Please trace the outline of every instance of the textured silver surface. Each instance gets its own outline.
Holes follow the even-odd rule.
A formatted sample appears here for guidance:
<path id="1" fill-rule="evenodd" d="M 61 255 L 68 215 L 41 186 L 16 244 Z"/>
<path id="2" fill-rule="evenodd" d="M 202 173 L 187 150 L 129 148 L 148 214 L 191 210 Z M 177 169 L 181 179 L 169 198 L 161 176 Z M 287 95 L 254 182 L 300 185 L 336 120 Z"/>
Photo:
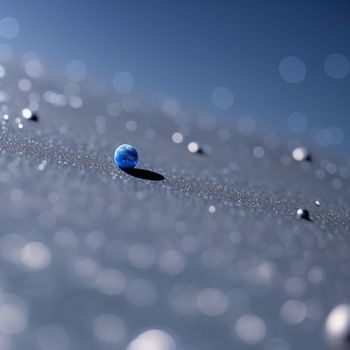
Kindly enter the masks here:
<path id="1" fill-rule="evenodd" d="M 243 136 L 227 121 L 218 121 L 209 126 L 189 120 L 183 111 L 170 118 L 138 99 L 116 96 L 80 85 L 78 107 L 64 91 L 65 82 L 50 76 L 32 80 L 31 90 L 23 93 L 16 84 L 25 74 L 18 65 L 5 65 L 6 75 L 1 81 L 0 191 L 0 223 L 1 292 L 0 307 L 0 339 L 5 349 L 30 349 L 45 348 L 45 338 L 56 337 L 60 349 L 124 349 L 139 334 L 148 329 L 162 329 L 172 336 L 178 349 L 326 349 L 321 331 L 327 314 L 335 305 L 349 300 L 350 291 L 349 236 L 350 217 L 349 198 L 349 163 L 311 149 L 313 162 L 296 162 L 284 141 L 271 143 L 261 135 Z M 116 168 L 112 158 L 115 147 L 126 142 L 138 148 L 140 159 L 139 171 L 128 174 Z M 20 112 L 34 101 L 38 104 L 37 121 L 23 119 Z M 108 104 L 117 100 L 124 109 L 117 117 L 107 114 Z M 187 143 L 197 141 L 203 152 L 199 154 L 187 151 Z M 298 219 L 297 208 L 307 208 L 311 220 Z M 183 143 L 175 144 L 170 136 L 179 130 L 184 136 Z M 57 106 L 57 93 L 61 96 L 62 106 Z"/>

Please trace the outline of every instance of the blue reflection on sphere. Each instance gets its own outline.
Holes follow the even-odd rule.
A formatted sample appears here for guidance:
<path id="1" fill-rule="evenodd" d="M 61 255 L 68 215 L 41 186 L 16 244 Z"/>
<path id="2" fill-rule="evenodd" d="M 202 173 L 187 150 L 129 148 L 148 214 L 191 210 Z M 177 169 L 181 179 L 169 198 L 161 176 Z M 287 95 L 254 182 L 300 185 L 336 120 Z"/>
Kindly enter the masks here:
<path id="1" fill-rule="evenodd" d="M 123 144 L 118 147 L 115 151 L 114 156 L 115 163 L 118 167 L 126 169 L 130 169 L 135 167 L 138 161 L 138 153 L 135 147 L 132 146 L 127 144 Z"/>

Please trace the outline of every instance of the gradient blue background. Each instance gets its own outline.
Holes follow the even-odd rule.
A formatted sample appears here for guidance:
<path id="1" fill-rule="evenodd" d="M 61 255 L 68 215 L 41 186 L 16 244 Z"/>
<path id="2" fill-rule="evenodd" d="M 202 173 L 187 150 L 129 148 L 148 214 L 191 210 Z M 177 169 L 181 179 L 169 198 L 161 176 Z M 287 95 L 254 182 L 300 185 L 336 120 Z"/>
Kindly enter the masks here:
<path id="1" fill-rule="evenodd" d="M 298 137 L 306 139 L 319 127 L 326 128 L 337 126 L 342 130 L 343 138 L 340 146 L 343 151 L 348 151 L 350 124 L 350 74 L 343 79 L 332 79 L 325 73 L 324 66 L 325 60 L 330 54 L 339 53 L 350 59 L 350 2 L 345 0 L 299 1 L 268 1 L 254 0 L 226 1 L 82 1 L 47 1 L 41 0 L 25 1 L 6 0 L 1 2 L 0 17 L 13 16 L 21 27 L 17 37 L 11 40 L 0 39 L 0 43 L 8 42 L 19 56 L 31 50 L 37 53 L 45 65 L 54 71 L 63 71 L 70 61 L 76 59 L 86 63 L 89 76 L 101 79 L 112 87 L 113 75 L 119 71 L 129 71 L 135 79 L 134 94 L 149 97 L 156 91 L 160 90 L 177 99 L 183 108 L 195 117 L 202 112 L 210 112 L 221 118 L 230 118 L 234 120 L 243 116 L 254 117 L 259 129 L 288 133 L 288 116 L 294 112 L 302 112 L 308 120 L 308 129 Z M 306 77 L 300 84 L 289 84 L 281 78 L 278 68 L 281 60 L 288 56 L 298 56 L 306 65 Z M 219 86 L 227 86 L 234 93 L 234 103 L 228 110 L 221 110 L 214 107 L 211 100 L 212 90 Z"/>

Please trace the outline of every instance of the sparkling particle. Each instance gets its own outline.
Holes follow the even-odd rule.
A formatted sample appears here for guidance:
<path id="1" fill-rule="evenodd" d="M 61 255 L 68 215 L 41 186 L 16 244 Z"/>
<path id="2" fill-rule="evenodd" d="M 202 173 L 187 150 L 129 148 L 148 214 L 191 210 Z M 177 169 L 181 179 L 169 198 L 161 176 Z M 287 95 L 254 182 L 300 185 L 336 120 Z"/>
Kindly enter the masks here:
<path id="1" fill-rule="evenodd" d="M 26 119 L 31 119 L 32 115 L 32 113 L 30 109 L 26 108 L 22 110 L 22 116 Z"/>
<path id="2" fill-rule="evenodd" d="M 306 74 L 306 70 L 304 62 L 300 59 L 296 57 L 292 56 L 284 58 L 280 63 L 279 68 L 279 70 L 280 74 L 283 80 L 284 80 L 289 83 L 294 84 L 300 83 L 300 82 L 304 80 Z"/>
<path id="3" fill-rule="evenodd" d="M 47 163 L 48 162 L 44 159 L 38 166 L 38 170 L 40 171 L 44 171 L 46 167 Z"/>
<path id="4" fill-rule="evenodd" d="M 298 218 L 302 219 L 309 220 L 309 211 L 306 209 L 299 208 L 297 211 L 297 214 Z"/>
<path id="5" fill-rule="evenodd" d="M 346 77 L 349 73 L 350 69 L 349 60 L 344 56 L 340 54 L 331 54 L 326 58 L 324 66 L 326 74 L 330 77 L 334 79 L 342 79 Z"/>
<path id="6" fill-rule="evenodd" d="M 171 336 L 166 332 L 162 330 L 156 329 L 151 329 L 140 334 L 127 346 L 126 350 L 146 350 L 144 349 L 151 350 L 176 350 L 177 348 L 176 344 L 172 336 Z"/>
<path id="7" fill-rule="evenodd" d="M 311 161 L 311 157 L 309 153 L 306 148 L 302 147 L 297 147 L 293 150 L 292 155 L 294 159 L 294 160 L 299 161 Z"/>
<path id="8" fill-rule="evenodd" d="M 320 205 L 320 201 L 316 200 L 315 203 L 315 205 L 319 207 Z"/>
<path id="9" fill-rule="evenodd" d="M 194 142 L 190 142 L 187 147 L 188 151 L 192 153 L 196 153 L 200 152 L 200 149 L 198 143 Z"/>
<path id="10" fill-rule="evenodd" d="M 218 87 L 213 90 L 211 98 L 212 98 L 212 102 L 214 106 L 220 109 L 227 109 L 231 107 L 234 101 L 234 96 L 232 92 L 229 88 L 225 87 Z"/>
<path id="11" fill-rule="evenodd" d="M 216 207 L 214 205 L 210 205 L 208 211 L 209 209 L 209 213 L 215 213 L 216 211 Z"/>
<path id="12" fill-rule="evenodd" d="M 174 134 L 173 132 L 172 138 L 173 142 L 179 144 L 183 142 L 183 135 L 179 132 L 175 132 Z"/>
<path id="13" fill-rule="evenodd" d="M 116 165 L 121 168 L 128 169 L 134 168 L 137 164 L 138 160 L 138 153 L 135 147 L 132 146 L 127 144 L 123 144 L 118 147 L 115 151 L 114 156 L 114 160 Z"/>
<path id="14" fill-rule="evenodd" d="M 31 80 L 25 79 L 20 79 L 18 83 L 18 86 L 20 90 L 24 92 L 28 92 L 31 89 L 32 85 L 30 81 Z"/>
<path id="15" fill-rule="evenodd" d="M 266 332 L 266 326 L 264 321 L 257 316 L 248 314 L 243 316 L 242 316 L 236 321 L 235 326 L 235 330 L 240 339 L 245 342 L 249 344 L 256 344 L 261 342 L 265 338 Z"/>
<path id="16" fill-rule="evenodd" d="M 331 311 L 326 320 L 325 325 L 325 336 L 331 348 L 335 350 L 346 350 L 350 349 L 350 304 L 342 304 L 337 306 Z"/>

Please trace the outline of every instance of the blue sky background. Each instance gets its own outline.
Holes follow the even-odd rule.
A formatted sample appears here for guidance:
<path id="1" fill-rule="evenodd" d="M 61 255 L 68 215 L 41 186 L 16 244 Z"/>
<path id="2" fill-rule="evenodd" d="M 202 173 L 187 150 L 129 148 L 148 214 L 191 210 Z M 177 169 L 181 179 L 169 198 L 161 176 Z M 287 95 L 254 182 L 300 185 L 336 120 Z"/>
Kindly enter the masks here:
<path id="1" fill-rule="evenodd" d="M 314 140 L 320 146 L 335 147 L 341 146 L 346 152 L 350 144 L 350 76 L 346 69 L 350 56 L 350 2 L 345 0 L 299 1 L 272 0 L 204 1 L 170 1 L 166 0 L 134 1 L 34 0 L 30 1 L 2 0 L 0 18 L 13 17 L 19 22 L 20 30 L 16 37 L 9 40 L 0 37 L 0 43 L 9 43 L 17 54 L 33 51 L 37 53 L 45 65 L 55 71 L 62 71 L 71 60 L 80 60 L 86 64 L 89 76 L 100 78 L 112 86 L 113 78 L 117 71 L 129 71 L 135 79 L 134 93 L 147 97 L 160 90 L 177 99 L 183 108 L 195 116 L 203 112 L 211 112 L 221 118 L 236 120 L 243 116 L 253 117 L 258 126 L 266 130 L 286 132 L 290 128 L 289 117 L 294 112 L 301 112 L 307 120 L 307 128 L 296 136 L 306 139 L 323 130 Z M 290 56 L 299 58 L 305 67 L 305 75 L 299 83 L 290 83 L 282 78 L 279 68 L 282 60 Z M 224 110 L 213 105 L 212 94 L 214 89 L 222 86 L 227 87 L 234 95 L 234 103 Z M 331 72 L 344 74 L 340 79 L 332 78 L 325 70 L 325 60 L 332 54 L 340 54 L 343 61 L 331 60 Z M 300 66 L 283 68 L 292 78 L 300 74 Z M 329 135 L 326 130 L 331 130 L 331 139 L 323 143 L 321 135 Z"/>

